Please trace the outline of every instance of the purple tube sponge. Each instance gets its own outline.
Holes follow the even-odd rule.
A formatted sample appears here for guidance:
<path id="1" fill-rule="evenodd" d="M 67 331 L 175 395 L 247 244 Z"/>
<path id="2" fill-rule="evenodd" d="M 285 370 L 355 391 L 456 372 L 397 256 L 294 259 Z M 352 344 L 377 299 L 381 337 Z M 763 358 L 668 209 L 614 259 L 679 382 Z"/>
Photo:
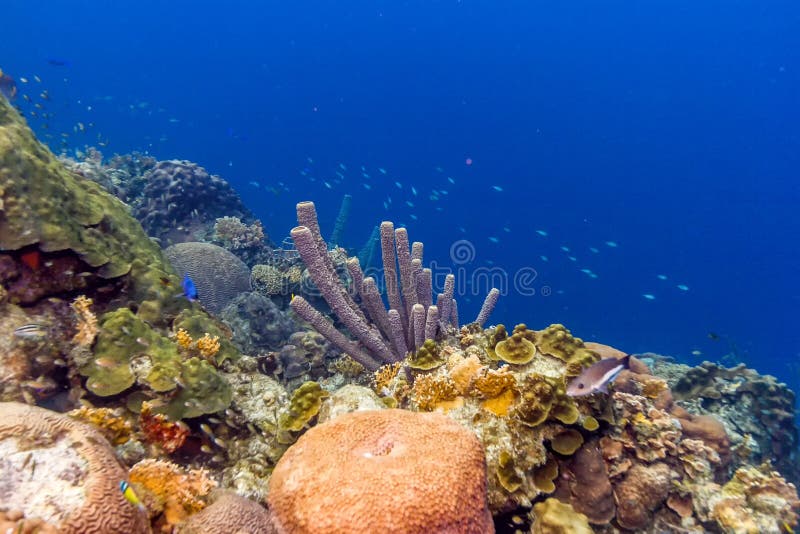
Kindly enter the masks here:
<path id="1" fill-rule="evenodd" d="M 475 321 L 481 328 L 484 324 L 487 321 L 493 310 L 497 302 L 500 293 L 498 289 L 492 288 L 487 295 L 485 299 L 478 315 Z"/>
<path id="2" fill-rule="evenodd" d="M 328 253 L 320 254 L 315 242 L 314 236 L 309 228 L 302 226 L 292 229 L 290 234 L 311 278 L 332 310 L 353 335 L 361 342 L 374 357 L 388 362 L 393 359 L 391 352 L 375 329 L 372 329 L 363 316 L 355 311 L 345 298 L 346 292 L 342 292 L 342 286 L 337 276 L 326 268 L 325 258 Z"/>
<path id="3" fill-rule="evenodd" d="M 290 306 L 296 314 L 306 321 L 318 332 L 340 350 L 347 354 L 370 371 L 376 371 L 381 364 L 361 349 L 357 343 L 349 339 L 336 329 L 332 323 L 312 306 L 302 297 L 296 296 L 291 301 Z"/>

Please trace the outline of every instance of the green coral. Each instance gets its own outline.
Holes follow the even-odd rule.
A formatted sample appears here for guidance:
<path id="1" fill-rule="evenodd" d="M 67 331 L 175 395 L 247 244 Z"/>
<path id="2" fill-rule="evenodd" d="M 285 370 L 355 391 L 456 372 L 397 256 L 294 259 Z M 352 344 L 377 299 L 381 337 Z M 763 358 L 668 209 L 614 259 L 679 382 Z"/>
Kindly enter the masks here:
<path id="1" fill-rule="evenodd" d="M 330 396 L 317 382 L 307 381 L 295 390 L 288 406 L 279 418 L 279 441 L 286 444 L 292 443 L 296 438 L 296 434 L 303 430 L 318 414 L 323 401 Z"/>
<path id="2" fill-rule="evenodd" d="M 181 388 L 179 392 L 171 401 L 164 412 L 173 420 L 196 417 L 205 414 L 214 413 L 223 410 L 229 406 L 232 398 L 232 390 L 230 385 L 209 362 L 195 356 L 181 363 L 181 372 L 180 376 Z"/>
<path id="3" fill-rule="evenodd" d="M 524 377 L 519 387 L 521 393 L 519 402 L 515 408 L 514 414 L 518 420 L 526 426 L 535 427 L 549 419 L 555 419 L 565 424 L 573 424 L 578 420 L 580 413 L 572 399 L 566 393 L 566 386 L 563 378 L 551 377 L 533 373 Z"/>
<path id="4" fill-rule="evenodd" d="M 563 503 L 555 498 L 548 498 L 547 500 L 535 504 L 533 508 L 534 523 L 531 531 L 534 534 L 592 534 L 593 531 L 589 524 L 587 516 L 574 510 L 571 504 Z"/>
<path id="5" fill-rule="evenodd" d="M 218 365 L 228 359 L 237 360 L 240 356 L 240 354 L 230 341 L 228 332 L 218 325 L 215 320 L 204 312 L 198 309 L 185 309 L 177 316 L 173 322 L 173 329 L 176 333 L 180 328 L 186 330 L 195 340 L 200 339 L 203 335 L 207 333 L 212 337 L 216 336 L 219 338 L 220 348 L 214 357 L 215 363 Z"/>
<path id="6" fill-rule="evenodd" d="M 500 483 L 507 492 L 512 493 L 521 487 L 523 480 L 517 471 L 514 464 L 513 458 L 510 453 L 504 450 L 500 452 L 498 460 L 497 476 Z"/>
<path id="7" fill-rule="evenodd" d="M 526 364 L 533 360 L 536 354 L 535 337 L 535 332 L 527 330 L 524 324 L 516 326 L 511 337 L 499 342 L 495 345 L 494 352 L 499 358 L 508 363 L 521 365 Z"/>
<path id="8" fill-rule="evenodd" d="M 147 355 L 151 366 L 145 382 L 155 391 L 168 391 L 175 388 L 179 372 L 180 357 L 174 344 L 169 340 L 156 332 L 127 308 L 121 308 L 105 314 L 99 319 L 99 331 L 93 351 L 94 358 L 79 367 L 79 373 L 87 378 L 86 387 L 94 394 L 100 396 L 109 396 L 117 394 L 131 387 L 136 381 L 136 377 L 130 365 L 132 358 L 141 354 Z"/>
<path id="9" fill-rule="evenodd" d="M 558 466 L 558 461 L 554 458 L 550 457 L 545 464 L 535 469 L 533 476 L 534 486 L 540 491 L 544 493 L 552 493 L 556 489 L 554 481 L 558 475 L 559 471 Z"/>
<path id="10" fill-rule="evenodd" d="M 562 455 L 568 456 L 574 454 L 584 442 L 582 434 L 576 430 L 572 429 L 566 429 L 551 438 L 551 446 L 552 450 Z"/>
<path id="11" fill-rule="evenodd" d="M 506 328 L 503 324 L 498 324 L 492 331 L 487 334 L 485 339 L 487 344 L 486 349 L 487 354 L 491 360 L 496 361 L 500 360 L 495 351 L 497 344 L 507 339 L 508 335 Z"/>
<path id="12" fill-rule="evenodd" d="M 598 358 L 596 353 L 584 347 L 583 340 L 575 337 L 561 324 L 552 324 L 539 334 L 536 344 L 539 352 L 558 358 L 567 363 L 567 376 L 577 376 L 581 371 L 583 367 L 588 366 L 595 362 Z"/>
<path id="13" fill-rule="evenodd" d="M 445 363 L 444 359 L 440 355 L 440 351 L 438 346 L 434 340 L 428 339 L 418 351 L 409 357 L 408 364 L 412 369 L 425 371 L 439 367 Z"/>
<path id="14" fill-rule="evenodd" d="M 153 322 L 165 321 L 164 314 L 177 310 L 181 303 L 174 295 L 180 291 L 180 281 L 163 257 L 159 246 L 149 239 L 139 224 L 129 213 L 128 207 L 96 183 L 66 170 L 46 147 L 39 143 L 18 113 L 4 99 L 0 99 L 0 250 L 15 250 L 35 244 L 42 252 L 71 251 L 92 268 L 98 276 L 109 279 L 127 276 L 127 287 L 139 306 L 145 310 L 155 310 L 144 319 Z"/>

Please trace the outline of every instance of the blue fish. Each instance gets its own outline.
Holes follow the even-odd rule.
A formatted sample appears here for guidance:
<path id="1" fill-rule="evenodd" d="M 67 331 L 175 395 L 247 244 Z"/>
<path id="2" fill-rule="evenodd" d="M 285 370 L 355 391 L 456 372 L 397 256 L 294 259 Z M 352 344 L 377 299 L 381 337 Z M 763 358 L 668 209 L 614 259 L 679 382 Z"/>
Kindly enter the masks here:
<path id="1" fill-rule="evenodd" d="M 184 295 L 189 301 L 194 301 L 198 300 L 198 294 L 197 289 L 195 284 L 191 278 L 188 274 L 185 274 L 183 279 L 182 286 L 184 291 Z"/>

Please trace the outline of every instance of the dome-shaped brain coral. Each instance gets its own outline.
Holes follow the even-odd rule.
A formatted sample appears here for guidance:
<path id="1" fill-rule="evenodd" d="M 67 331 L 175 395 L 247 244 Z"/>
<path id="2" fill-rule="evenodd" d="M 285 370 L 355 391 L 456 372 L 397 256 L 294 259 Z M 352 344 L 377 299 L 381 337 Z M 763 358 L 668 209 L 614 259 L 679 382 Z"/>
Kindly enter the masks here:
<path id="1" fill-rule="evenodd" d="M 213 503 L 201 511 L 191 516 L 178 527 L 179 534 L 272 534 L 276 531 L 271 524 L 271 517 L 268 511 L 256 503 L 229 491 L 225 491 L 220 494 Z"/>
<path id="2" fill-rule="evenodd" d="M 270 479 L 268 501 L 278 531 L 287 533 L 392 532 L 414 533 L 451 532 L 484 534 L 495 532 L 487 501 L 487 483 L 484 450 L 474 434 L 446 416 L 439 414 L 426 414 L 394 409 L 350 413 L 312 428 L 288 449 L 276 466 Z"/>
<path id="3" fill-rule="evenodd" d="M 164 254 L 180 275 L 188 274 L 196 285 L 200 302 L 211 312 L 217 314 L 239 294 L 250 290 L 250 270 L 241 260 L 228 250 L 213 244 L 197 242 L 189 242 L 173 245 L 164 250 Z"/>
<path id="4" fill-rule="evenodd" d="M 51 411 L 18 403 L 0 403 L 0 504 L 3 508 L 22 511 L 27 518 L 38 517 L 59 528 L 59 532 L 67 534 L 94 534 L 114 532 L 137 534 L 149 532 L 149 526 L 145 514 L 125 500 L 119 488 L 120 481 L 127 479 L 126 470 L 119 464 L 111 448 L 102 435 L 90 426 Z"/>

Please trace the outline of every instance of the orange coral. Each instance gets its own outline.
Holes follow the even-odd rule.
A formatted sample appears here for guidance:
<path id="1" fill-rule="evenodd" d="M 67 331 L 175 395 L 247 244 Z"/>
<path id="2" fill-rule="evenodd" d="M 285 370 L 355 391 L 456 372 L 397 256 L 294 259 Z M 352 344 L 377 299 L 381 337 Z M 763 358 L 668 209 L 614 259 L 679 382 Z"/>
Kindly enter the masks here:
<path id="1" fill-rule="evenodd" d="M 189 350 L 192 348 L 194 341 L 190 334 L 184 329 L 180 328 L 176 333 L 176 341 L 179 347 L 185 350 Z"/>
<path id="2" fill-rule="evenodd" d="M 147 441 L 158 445 L 168 453 L 172 453 L 182 446 L 189 434 L 188 428 L 183 424 L 169 421 L 165 415 L 152 413 L 152 405 L 148 402 L 143 402 L 140 414 L 140 425 Z"/>
<path id="3" fill-rule="evenodd" d="M 397 375 L 401 367 L 401 362 L 396 362 L 396 363 L 384 365 L 377 369 L 374 373 L 375 388 L 376 392 L 381 393 L 384 389 L 388 389 L 392 381 Z"/>
<path id="4" fill-rule="evenodd" d="M 82 295 L 76 298 L 71 304 L 72 309 L 76 315 L 77 321 L 77 332 L 73 338 L 73 342 L 85 347 L 91 346 L 97 336 L 98 330 L 98 323 L 95 315 L 90 308 L 93 303 L 92 299 Z"/>
<path id="5" fill-rule="evenodd" d="M 212 336 L 208 333 L 205 333 L 204 336 L 197 340 L 196 346 L 202 357 L 208 360 L 212 359 L 220 349 L 219 336 Z"/>
<path id="6" fill-rule="evenodd" d="M 487 479 L 484 450 L 480 442 L 472 432 L 444 415 L 419 413 L 404 410 L 389 409 L 352 412 L 311 428 L 279 460 L 269 481 L 268 502 L 278 532 L 325 534 L 343 532 L 403 532 L 407 534 L 419 534 L 431 532 L 457 532 L 467 534 L 489 534 L 494 532 L 492 517 L 487 504 Z"/>
<path id="7" fill-rule="evenodd" d="M 188 516 L 205 508 L 207 503 L 205 499 L 217 485 L 205 469 L 187 469 L 170 462 L 150 459 L 146 459 L 133 466 L 130 472 L 130 482 L 135 485 L 139 497 L 147 504 L 149 509 L 162 511 L 167 524 L 174 525 L 182 521 Z"/>
<path id="8" fill-rule="evenodd" d="M 126 443 L 130 438 L 132 431 L 132 426 L 130 422 L 122 417 L 114 410 L 107 408 L 99 408 L 83 406 L 79 408 L 71 411 L 67 414 L 74 418 L 91 424 L 98 428 L 109 441 L 116 445 Z"/>
<path id="9" fill-rule="evenodd" d="M 414 383 L 412 395 L 420 410 L 428 411 L 432 411 L 437 408 L 442 408 L 447 409 L 453 407 L 453 401 L 459 398 L 459 393 L 454 383 L 448 376 L 438 375 L 419 376 Z"/>

